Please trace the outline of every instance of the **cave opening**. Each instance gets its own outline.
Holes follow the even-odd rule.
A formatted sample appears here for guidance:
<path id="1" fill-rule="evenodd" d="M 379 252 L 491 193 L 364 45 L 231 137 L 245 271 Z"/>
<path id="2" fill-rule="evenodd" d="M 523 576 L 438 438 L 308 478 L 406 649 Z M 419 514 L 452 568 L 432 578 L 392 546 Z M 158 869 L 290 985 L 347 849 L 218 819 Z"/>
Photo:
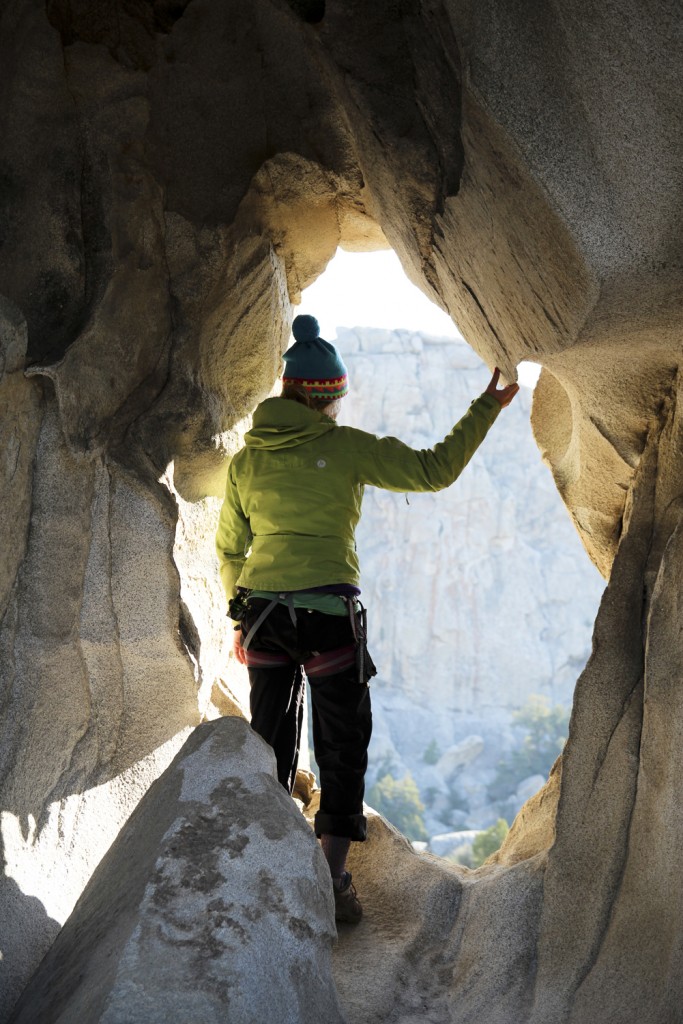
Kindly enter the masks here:
<path id="1" fill-rule="evenodd" d="M 470 865 L 474 838 L 490 829 L 499 842 L 501 820 L 510 825 L 519 809 L 544 783 L 566 735 L 574 687 L 589 654 L 595 614 L 604 583 L 587 556 L 531 433 L 530 412 L 538 365 L 520 367 L 521 392 L 500 418 L 456 485 L 441 493 L 401 495 L 368 488 L 357 536 L 364 603 L 369 607 L 370 650 L 380 672 L 373 684 L 374 727 L 366 799 L 415 843 Z M 316 315 L 324 338 L 336 342 L 349 369 L 351 389 L 339 421 L 381 435 L 394 435 L 415 448 L 429 448 L 446 434 L 488 382 L 490 372 L 445 314 L 410 282 L 393 250 L 339 251 L 291 310 Z M 196 669 L 201 714 L 228 714 L 248 708 L 248 675 L 229 655 L 231 636 L 225 628 L 224 598 L 217 578 L 213 538 L 221 502 L 219 487 L 199 502 L 178 485 L 178 462 L 165 479 L 180 506 L 174 556 L 181 583 L 180 638 Z M 238 449 L 250 414 L 235 420 L 221 442 L 227 454 Z M 279 391 L 276 353 L 270 355 L 268 383 L 257 401 Z"/>
<path id="2" fill-rule="evenodd" d="M 541 368 L 530 363 L 520 367 L 521 394 L 504 413 L 460 479 L 444 493 L 403 495 L 367 488 L 358 535 L 363 600 L 369 607 L 370 648 L 379 670 L 373 685 L 374 730 L 370 751 L 367 800 L 416 844 L 471 866 L 474 838 L 487 829 L 500 842 L 502 820 L 509 826 L 520 808 L 544 783 L 566 737 L 574 686 L 590 652 L 592 627 L 604 582 L 587 557 L 547 468 L 542 463 L 529 426 L 532 392 Z M 300 310 L 318 317 L 322 336 L 338 344 L 349 370 L 351 388 L 339 421 L 381 435 L 394 435 L 417 449 L 430 447 L 445 434 L 487 384 L 489 372 L 446 315 L 407 279 L 393 250 L 354 254 L 340 249 L 323 274 L 302 295 Z"/>

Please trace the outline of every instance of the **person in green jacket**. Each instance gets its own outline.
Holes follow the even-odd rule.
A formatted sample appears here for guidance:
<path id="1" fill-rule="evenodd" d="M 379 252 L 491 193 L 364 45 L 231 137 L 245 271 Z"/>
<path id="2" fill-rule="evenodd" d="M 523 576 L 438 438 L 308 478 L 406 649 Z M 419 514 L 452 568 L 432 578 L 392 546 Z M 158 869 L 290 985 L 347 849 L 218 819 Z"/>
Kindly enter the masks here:
<path id="1" fill-rule="evenodd" d="M 364 782 L 371 728 L 369 681 L 375 670 L 367 650 L 364 611 L 360 605 L 359 567 L 354 538 L 365 485 L 401 492 L 436 491 L 450 486 L 464 469 L 498 415 L 519 390 L 515 383 L 499 389 L 497 369 L 488 387 L 446 437 L 431 449 L 416 451 L 393 437 L 381 437 L 336 423 L 341 401 L 348 391 L 348 372 L 335 346 L 321 338 L 315 317 L 298 315 L 293 322 L 294 345 L 286 352 L 282 397 L 265 399 L 256 409 L 244 445 L 230 463 L 216 541 L 221 576 L 235 625 L 233 653 L 249 670 L 251 725 L 275 750 L 279 780 L 291 794 L 295 779 L 301 738 L 305 671 L 310 683 L 314 750 L 320 773 L 321 799 L 314 826 L 331 870 L 337 920 L 358 921 L 363 912 L 345 862 L 351 842 L 366 839 L 366 821 L 363 811 Z"/>

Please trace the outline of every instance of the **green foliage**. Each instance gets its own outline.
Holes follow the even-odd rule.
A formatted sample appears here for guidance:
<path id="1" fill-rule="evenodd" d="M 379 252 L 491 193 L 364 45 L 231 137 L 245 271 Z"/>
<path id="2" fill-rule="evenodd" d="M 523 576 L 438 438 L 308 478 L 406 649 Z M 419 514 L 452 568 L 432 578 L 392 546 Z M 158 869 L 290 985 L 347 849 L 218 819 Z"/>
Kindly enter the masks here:
<path id="1" fill-rule="evenodd" d="M 456 851 L 448 855 L 445 859 L 450 862 L 462 866 L 470 868 L 474 867 L 472 852 L 472 847 L 464 845 Z"/>
<path id="2" fill-rule="evenodd" d="M 429 765 L 434 765 L 438 762 L 441 755 L 441 751 L 435 739 L 433 738 L 428 745 L 423 754 L 423 762 Z"/>
<path id="3" fill-rule="evenodd" d="M 448 808 L 452 811 L 468 811 L 469 807 L 469 802 L 467 796 L 458 788 L 457 779 L 450 785 L 448 796 Z"/>
<path id="4" fill-rule="evenodd" d="M 425 804 L 428 808 L 432 805 L 439 792 L 437 787 L 429 787 L 423 792 Z"/>
<path id="5" fill-rule="evenodd" d="M 515 725 L 526 730 L 520 747 L 512 750 L 498 765 L 496 775 L 488 791 L 493 800 L 504 799 L 514 792 L 521 781 L 535 774 L 547 776 L 556 758 L 560 754 L 565 743 L 568 729 L 569 710 L 560 705 L 550 706 L 546 697 L 532 694 L 524 707 L 513 714 Z"/>
<path id="6" fill-rule="evenodd" d="M 407 773 L 400 781 L 389 774 L 384 774 L 368 791 L 367 802 L 411 840 L 426 841 L 428 837 L 423 820 L 424 806 L 420 798 L 417 786 L 411 774 Z"/>
<path id="7" fill-rule="evenodd" d="M 480 867 L 488 857 L 499 849 L 509 831 L 509 825 L 505 819 L 499 818 L 497 822 L 493 826 L 478 834 L 474 839 L 472 846 L 472 855 L 471 862 L 473 867 Z"/>

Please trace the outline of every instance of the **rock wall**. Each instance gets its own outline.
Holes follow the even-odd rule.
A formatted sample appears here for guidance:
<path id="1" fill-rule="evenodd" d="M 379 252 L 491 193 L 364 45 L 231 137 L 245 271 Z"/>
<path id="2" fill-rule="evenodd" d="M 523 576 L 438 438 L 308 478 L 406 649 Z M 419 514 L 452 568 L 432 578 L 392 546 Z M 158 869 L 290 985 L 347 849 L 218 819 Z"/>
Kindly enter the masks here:
<path id="1" fill-rule="evenodd" d="M 500 921 L 497 968 L 489 973 L 439 960 L 438 978 L 454 993 L 441 1017 L 476 1019 L 475 1003 L 456 998 L 475 989 L 500 1020 L 593 1022 L 596 1014 L 669 1024 L 680 1003 L 681 930 L 675 865 L 683 831 L 678 815 L 676 753 L 682 715 L 676 699 L 680 448 L 677 407 L 681 292 L 681 38 L 678 6 L 669 0 L 598 7 L 586 0 L 546 8 L 515 2 L 372 5 L 359 0 L 153 3 L 18 0 L 0 10 L 0 292 L 2 296 L 2 408 L 1 624 L 3 913 L 3 1016 L 118 827 L 210 703 L 196 666 L 216 664 L 212 616 L 183 612 L 174 549 L 178 511 L 167 482 L 191 505 L 219 495 L 236 424 L 272 386 L 297 297 L 340 244 L 362 248 L 391 243 L 412 279 L 449 311 L 481 358 L 510 375 L 525 356 L 544 364 L 533 410 L 535 434 L 583 542 L 606 578 L 618 557 L 598 621 L 596 649 L 577 692 L 548 869 L 529 860 L 473 888 L 460 934 L 472 936 Z M 528 951 L 523 979 L 510 990 L 518 949 Z M 633 946 L 657 927 L 656 958 Z"/>
<path id="2" fill-rule="evenodd" d="M 3 523 L 2 684 L 2 849 L 5 884 L 2 891 L 2 991 L 6 1007 L 17 996 L 30 968 L 50 944 L 95 866 L 150 783 L 164 770 L 190 728 L 199 721 L 195 680 L 178 633 L 178 577 L 171 560 L 176 519 L 166 491 L 101 453 L 73 452 L 64 440 L 55 395 L 35 379 L 28 379 L 6 359 L 1 386 L 17 413 L 4 421 L 3 506 L 10 513 Z M 25 336 L 25 328 L 14 307 L 4 306 L 4 341 L 19 321 L 18 334 Z"/>

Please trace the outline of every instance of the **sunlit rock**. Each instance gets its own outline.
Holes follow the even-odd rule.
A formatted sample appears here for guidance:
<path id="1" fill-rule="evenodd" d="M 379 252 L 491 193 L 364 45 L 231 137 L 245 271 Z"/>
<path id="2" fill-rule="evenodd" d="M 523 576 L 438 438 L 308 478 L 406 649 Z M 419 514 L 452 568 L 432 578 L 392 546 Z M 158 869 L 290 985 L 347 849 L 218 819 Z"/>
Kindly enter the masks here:
<path id="1" fill-rule="evenodd" d="M 542 857 L 505 869 L 489 866 L 475 873 L 428 854 L 419 854 L 378 816 L 369 817 L 369 842 L 354 846 L 349 864 L 366 914 L 358 928 L 341 930 L 333 953 L 335 981 L 346 1019 L 363 1024 L 392 1019 L 405 1024 L 421 1021 L 495 1021 L 505 1024 L 523 1021 L 534 968 L 535 935 L 542 902 L 543 882 Z"/>
<path id="2" fill-rule="evenodd" d="M 27 988 L 12 1019 L 15 1024 L 66 1021 L 111 1024 L 181 1020 L 199 1024 L 216 1024 L 227 1019 L 238 1024 L 272 1020 L 317 1024 L 322 1020 L 343 1024 L 330 965 L 330 946 L 336 934 L 329 869 L 309 828 L 276 779 L 274 754 L 240 718 L 226 718 L 197 728 L 169 768 L 149 790 L 94 875 L 60 935 Z"/>

